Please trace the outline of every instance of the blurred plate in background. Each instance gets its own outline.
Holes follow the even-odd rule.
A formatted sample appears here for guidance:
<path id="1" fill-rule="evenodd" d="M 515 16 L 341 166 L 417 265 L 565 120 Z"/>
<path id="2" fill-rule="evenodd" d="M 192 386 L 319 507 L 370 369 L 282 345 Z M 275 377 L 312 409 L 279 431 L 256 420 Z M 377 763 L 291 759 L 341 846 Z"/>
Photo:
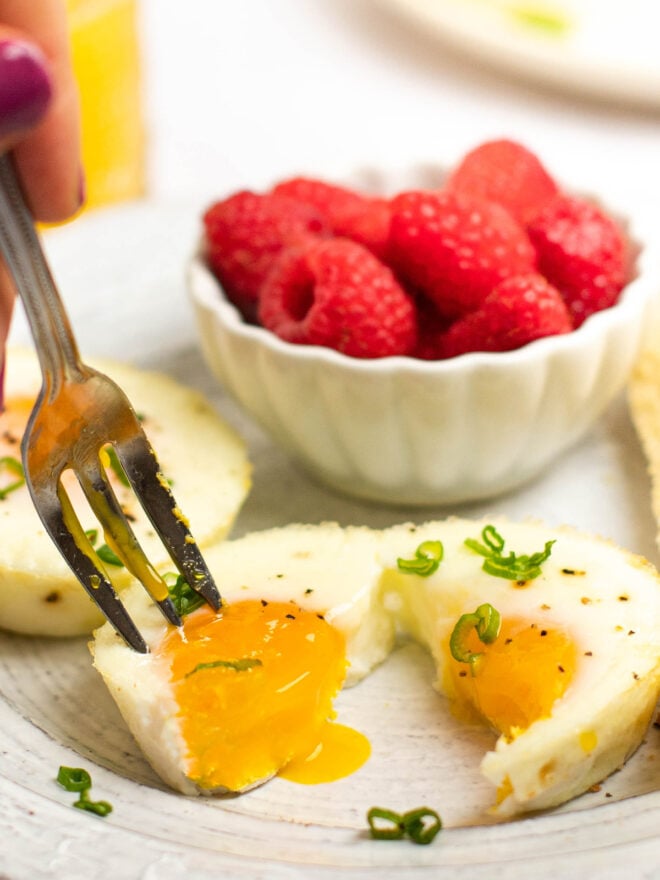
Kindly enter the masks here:
<path id="1" fill-rule="evenodd" d="M 439 37 L 447 43 L 483 62 L 527 79 L 580 94 L 612 101 L 660 107 L 660 59 L 656 41 L 657 6 L 644 0 L 631 0 L 624 4 L 603 0 L 381 0 L 386 4 Z"/>

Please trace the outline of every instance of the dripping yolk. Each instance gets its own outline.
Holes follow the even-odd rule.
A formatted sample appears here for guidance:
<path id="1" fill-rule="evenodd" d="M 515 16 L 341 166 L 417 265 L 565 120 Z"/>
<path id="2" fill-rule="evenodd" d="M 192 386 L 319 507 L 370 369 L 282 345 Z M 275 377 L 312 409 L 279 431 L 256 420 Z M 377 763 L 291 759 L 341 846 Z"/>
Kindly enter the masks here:
<path id="1" fill-rule="evenodd" d="M 287 780 L 303 784 L 315 784 L 334 781 L 352 773 L 364 764 L 370 756 L 371 748 L 369 741 L 363 734 L 347 726 L 333 722 L 327 721 L 321 730 L 318 744 L 310 754 L 295 758 L 285 766 L 279 775 Z"/>
<path id="2" fill-rule="evenodd" d="M 329 718 L 333 716 L 332 701 L 344 681 L 346 667 L 344 637 L 315 612 L 302 610 L 293 603 L 256 601 L 230 603 L 218 614 L 205 607 L 186 617 L 183 628 L 170 631 L 157 650 L 157 654 L 171 664 L 171 677 L 178 706 L 182 733 L 188 751 L 186 774 L 202 788 L 240 791 L 270 777 L 294 759 L 304 759 L 316 751 Z"/>
<path id="3" fill-rule="evenodd" d="M 535 721 L 550 716 L 554 702 L 561 697 L 572 680 L 576 666 L 576 648 L 567 633 L 556 627 L 545 626 L 520 619 L 503 619 L 500 633 L 492 644 L 482 644 L 474 630 L 468 635 L 467 644 L 470 651 L 481 654 L 473 668 L 450 657 L 448 670 L 452 681 L 448 692 L 456 694 L 457 708 L 472 709 L 497 731 L 511 737 L 526 729 Z"/>

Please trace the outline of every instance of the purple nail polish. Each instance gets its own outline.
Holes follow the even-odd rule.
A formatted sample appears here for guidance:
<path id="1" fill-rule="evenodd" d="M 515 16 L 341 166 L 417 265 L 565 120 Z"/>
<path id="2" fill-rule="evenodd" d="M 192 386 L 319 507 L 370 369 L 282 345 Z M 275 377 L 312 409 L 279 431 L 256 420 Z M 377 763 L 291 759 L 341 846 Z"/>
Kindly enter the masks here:
<path id="1" fill-rule="evenodd" d="M 0 44 L 0 139 L 27 129 L 36 124 L 43 116 L 51 99 L 52 87 L 45 57 L 39 49 L 30 43 L 12 40 L 2 40 Z"/>

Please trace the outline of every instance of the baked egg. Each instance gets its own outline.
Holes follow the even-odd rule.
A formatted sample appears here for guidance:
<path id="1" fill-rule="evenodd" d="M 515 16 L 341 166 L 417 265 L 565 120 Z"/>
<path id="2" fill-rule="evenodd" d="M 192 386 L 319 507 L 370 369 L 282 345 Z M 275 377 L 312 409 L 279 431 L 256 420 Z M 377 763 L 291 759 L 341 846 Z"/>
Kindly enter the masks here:
<path id="1" fill-rule="evenodd" d="M 0 416 L 0 520 L 3 529 L 0 544 L 0 628 L 27 634 L 65 636 L 88 633 L 102 622 L 102 615 L 75 578 L 41 523 L 21 474 L 21 438 L 42 382 L 39 364 L 32 350 L 8 349 L 6 356 L 5 407 Z M 201 547 L 225 537 L 250 487 L 250 470 L 243 441 L 220 419 L 201 395 L 160 374 L 139 370 L 123 364 L 94 361 L 89 363 L 112 377 L 121 386 L 138 413 L 180 507 L 190 522 L 192 533 Z M 109 477 L 119 499 L 150 562 L 158 569 L 172 563 L 134 495 L 109 468 Z M 97 531 L 96 546 L 104 543 L 98 525 L 73 474 L 65 473 L 62 480 L 85 530 Z M 132 581 L 124 567 L 107 564 L 108 575 L 119 590 Z"/>
<path id="2" fill-rule="evenodd" d="M 448 697 L 452 709 L 461 719 L 483 721 L 499 735 L 494 748 L 484 756 L 480 770 L 496 786 L 495 812 L 504 815 L 553 807 L 583 792 L 623 765 L 643 740 L 660 692 L 660 585 L 657 572 L 648 562 L 609 543 L 566 528 L 550 528 L 541 524 L 453 519 L 417 527 L 397 527 L 385 533 L 383 545 L 388 553 L 383 588 L 398 598 L 403 629 L 430 650 L 437 666 L 437 688 Z M 431 576 L 403 575 L 395 566 L 395 557 L 414 557 L 415 549 L 429 540 L 442 540 L 444 559 Z M 485 604 L 498 611 L 500 629 L 492 642 L 481 642 L 474 615 Z M 458 643 L 458 661 L 452 652 L 452 635 Z"/>
<path id="3" fill-rule="evenodd" d="M 555 806 L 583 792 L 621 766 L 641 743 L 657 701 L 660 688 L 660 590 L 657 573 L 649 563 L 603 540 L 543 524 L 451 519 L 418 526 L 407 524 L 380 531 L 334 525 L 294 526 L 253 534 L 209 548 L 204 554 L 226 602 L 218 616 L 205 607 L 191 613 L 180 630 L 167 625 L 142 588 L 132 587 L 124 594 L 128 608 L 152 649 L 149 655 L 137 655 L 106 625 L 95 633 L 94 662 L 148 760 L 167 783 L 186 794 L 245 791 L 277 773 L 307 782 L 328 781 L 350 772 L 367 759 L 369 748 L 358 732 L 333 725 L 332 700 L 341 687 L 356 683 L 387 657 L 398 637 L 414 639 L 431 651 L 437 671 L 437 686 L 458 718 L 487 724 L 497 735 L 495 747 L 484 756 L 480 770 L 494 785 L 494 811 L 503 816 Z M 480 625 L 484 607 L 496 613 L 498 624 L 486 638 Z M 321 754 L 327 761 L 321 773 L 315 761 Z"/>
<path id="4" fill-rule="evenodd" d="M 369 757 L 370 745 L 359 732 L 335 722 L 332 701 L 345 682 L 355 683 L 387 655 L 394 641 L 394 622 L 376 600 L 380 569 L 377 558 L 378 533 L 366 528 L 343 529 L 333 523 L 322 526 L 293 526 L 261 532 L 211 547 L 204 555 L 226 603 L 219 615 L 203 606 L 186 617 L 182 628 L 169 627 L 142 587 L 130 587 L 121 597 L 152 651 L 142 656 L 128 648 L 108 624 L 96 632 L 92 648 L 95 662 L 129 727 L 153 767 L 168 784 L 187 794 L 244 791 L 278 773 L 303 783 L 331 781 L 355 771 Z"/>

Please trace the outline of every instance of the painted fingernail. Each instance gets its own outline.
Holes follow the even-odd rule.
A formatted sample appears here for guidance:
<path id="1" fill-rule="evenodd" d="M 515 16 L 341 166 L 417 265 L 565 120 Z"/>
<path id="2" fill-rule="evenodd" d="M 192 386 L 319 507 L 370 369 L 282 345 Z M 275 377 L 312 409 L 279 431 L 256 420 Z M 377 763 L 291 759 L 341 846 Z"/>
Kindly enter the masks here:
<path id="1" fill-rule="evenodd" d="M 38 123 L 46 111 L 52 95 L 52 87 L 45 56 L 36 46 L 26 42 L 11 40 L 2 40 L 0 44 L 0 139 L 28 129 Z"/>

